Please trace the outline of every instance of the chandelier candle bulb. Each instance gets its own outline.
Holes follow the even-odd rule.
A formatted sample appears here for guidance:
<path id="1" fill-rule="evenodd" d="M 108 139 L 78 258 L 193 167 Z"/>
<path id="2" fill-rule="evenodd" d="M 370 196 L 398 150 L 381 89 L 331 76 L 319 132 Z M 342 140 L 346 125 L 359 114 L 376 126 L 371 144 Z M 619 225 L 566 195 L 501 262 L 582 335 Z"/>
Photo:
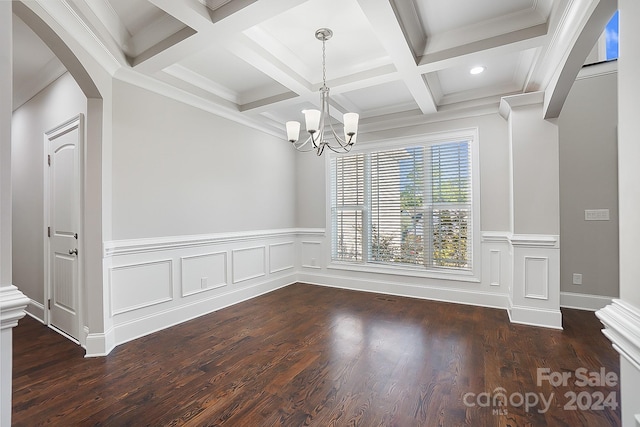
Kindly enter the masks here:
<path id="1" fill-rule="evenodd" d="M 319 110 L 311 109 L 313 110 L 305 110 L 305 116 L 306 130 L 311 134 L 317 132 L 319 128 L 321 113 Z"/>
<path id="2" fill-rule="evenodd" d="M 287 122 L 286 123 L 286 128 L 288 140 L 293 143 L 297 141 L 298 141 L 299 137 L 300 126 L 300 122 L 294 121 L 289 121 Z"/>
<path id="3" fill-rule="evenodd" d="M 346 135 L 351 136 L 355 135 L 358 126 L 359 114 L 355 113 L 345 113 L 343 117 L 344 125 L 344 130 Z"/>

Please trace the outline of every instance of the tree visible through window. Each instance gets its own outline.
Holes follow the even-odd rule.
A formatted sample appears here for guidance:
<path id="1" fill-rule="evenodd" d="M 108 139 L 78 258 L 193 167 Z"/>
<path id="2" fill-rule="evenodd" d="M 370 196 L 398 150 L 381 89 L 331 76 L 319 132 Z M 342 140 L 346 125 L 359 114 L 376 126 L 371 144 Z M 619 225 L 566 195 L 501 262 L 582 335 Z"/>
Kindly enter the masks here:
<path id="1" fill-rule="evenodd" d="M 470 270 L 472 257 L 471 161 L 469 141 L 452 142 L 413 146 L 333 158 L 331 165 L 332 191 L 332 260 L 370 263 Z"/>

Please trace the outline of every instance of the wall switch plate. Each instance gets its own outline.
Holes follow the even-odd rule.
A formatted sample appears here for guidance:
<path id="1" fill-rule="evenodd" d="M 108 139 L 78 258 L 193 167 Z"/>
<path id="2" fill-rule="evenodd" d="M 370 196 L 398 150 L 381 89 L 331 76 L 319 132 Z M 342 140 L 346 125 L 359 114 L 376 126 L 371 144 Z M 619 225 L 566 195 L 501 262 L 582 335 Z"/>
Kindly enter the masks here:
<path id="1" fill-rule="evenodd" d="M 582 285 L 582 274 L 576 273 L 574 273 L 573 276 L 573 284 L 576 285 Z"/>
<path id="2" fill-rule="evenodd" d="M 585 220 L 588 221 L 609 221 L 610 218 L 609 213 L 609 209 L 589 209 L 585 210 Z"/>

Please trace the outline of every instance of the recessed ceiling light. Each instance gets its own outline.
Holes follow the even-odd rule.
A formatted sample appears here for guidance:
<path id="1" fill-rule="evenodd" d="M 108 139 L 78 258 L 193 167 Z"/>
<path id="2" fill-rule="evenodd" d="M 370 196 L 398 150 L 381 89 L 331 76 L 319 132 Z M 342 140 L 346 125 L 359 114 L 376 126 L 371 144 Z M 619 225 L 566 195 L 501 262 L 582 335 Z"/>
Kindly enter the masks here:
<path id="1" fill-rule="evenodd" d="M 479 74 L 485 71 L 486 67 L 482 66 L 477 66 L 470 69 L 470 74 L 475 75 Z"/>

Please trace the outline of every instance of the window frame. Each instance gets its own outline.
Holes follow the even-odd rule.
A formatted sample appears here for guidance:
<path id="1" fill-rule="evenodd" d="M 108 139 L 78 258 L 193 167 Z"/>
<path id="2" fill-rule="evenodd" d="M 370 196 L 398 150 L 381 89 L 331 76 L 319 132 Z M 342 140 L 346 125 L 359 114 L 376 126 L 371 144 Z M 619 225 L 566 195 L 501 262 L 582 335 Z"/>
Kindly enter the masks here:
<path id="1" fill-rule="evenodd" d="M 468 141 L 470 148 L 471 170 L 471 237 L 471 270 L 466 270 L 438 267 L 427 267 L 420 265 L 398 264 L 389 264 L 379 263 L 371 260 L 371 248 L 369 242 L 371 236 L 369 203 L 366 198 L 362 207 L 362 219 L 363 223 L 362 240 L 362 261 L 333 260 L 334 240 L 333 235 L 335 227 L 333 212 L 333 192 L 332 159 L 346 155 L 331 153 L 326 157 L 326 217 L 328 245 L 326 254 L 328 262 L 327 268 L 332 269 L 416 277 L 473 282 L 480 282 L 481 260 L 480 174 L 479 151 L 479 139 L 477 127 L 452 131 L 422 134 L 406 137 L 380 140 L 356 144 L 349 155 L 362 154 L 370 154 L 374 152 L 405 148 L 413 146 L 427 146 L 451 142 Z M 365 181 L 365 194 L 370 193 L 370 182 Z M 365 161 L 365 169 L 369 163 Z"/>

